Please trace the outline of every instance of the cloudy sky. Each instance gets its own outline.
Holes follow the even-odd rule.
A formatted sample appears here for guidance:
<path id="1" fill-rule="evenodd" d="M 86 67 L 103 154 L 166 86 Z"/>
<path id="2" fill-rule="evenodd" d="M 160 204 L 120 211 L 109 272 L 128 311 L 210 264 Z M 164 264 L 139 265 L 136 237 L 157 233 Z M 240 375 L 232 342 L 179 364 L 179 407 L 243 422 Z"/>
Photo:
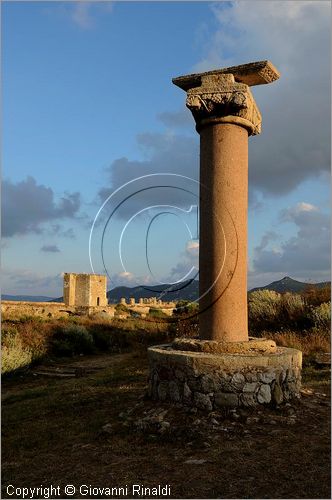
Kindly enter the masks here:
<path id="1" fill-rule="evenodd" d="M 324 1 L 220 2 L 2 2 L 3 154 L 2 212 L 3 293 L 61 296 L 62 272 L 108 272 L 110 288 L 122 284 L 173 282 L 196 275 L 198 250 L 197 213 L 199 138 L 190 114 L 185 107 L 185 93 L 171 83 L 171 79 L 180 75 L 269 58 L 281 73 L 281 79 L 271 85 L 252 88 L 263 117 L 262 134 L 249 139 L 249 287 L 266 284 L 287 275 L 303 281 L 330 280 L 330 204 L 329 195 L 330 147 L 330 3 Z"/>

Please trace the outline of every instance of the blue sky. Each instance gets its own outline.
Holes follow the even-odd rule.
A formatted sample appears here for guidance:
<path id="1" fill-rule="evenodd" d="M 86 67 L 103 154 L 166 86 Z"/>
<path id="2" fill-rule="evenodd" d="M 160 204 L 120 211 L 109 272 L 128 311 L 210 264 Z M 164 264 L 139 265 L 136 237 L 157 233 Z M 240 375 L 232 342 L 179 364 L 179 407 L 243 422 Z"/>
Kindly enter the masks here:
<path id="1" fill-rule="evenodd" d="M 152 186 L 156 179 L 170 188 L 153 188 L 131 197 L 112 218 L 105 232 L 105 262 L 111 281 L 108 285 L 150 283 L 166 280 L 177 281 L 197 265 L 196 214 L 187 210 L 197 202 L 199 138 L 190 114 L 185 107 L 185 94 L 171 83 L 171 78 L 183 74 L 269 58 L 281 72 L 281 79 L 272 85 L 252 89 L 263 118 L 263 134 L 250 139 L 249 152 L 250 205 L 249 210 L 249 286 L 264 284 L 287 275 L 303 280 L 320 281 L 330 277 L 329 195 L 330 143 L 330 51 L 329 2 L 285 2 L 2 2 L 3 164 L 2 240 L 3 266 L 3 293 L 61 295 L 62 272 L 90 272 L 89 237 L 92 222 L 104 200 L 123 184 L 143 175 L 166 173 L 173 175 L 152 177 L 130 184 L 107 204 L 98 219 L 92 240 L 92 259 L 95 272 L 104 272 L 99 249 L 103 227 L 115 203 L 137 190 Z M 147 267 L 145 256 L 145 235 L 154 210 L 146 210 L 132 220 L 123 237 L 124 269 L 119 258 L 119 237 L 126 221 L 135 213 L 157 203 L 181 208 L 166 208 L 171 213 L 155 220 L 149 234 L 149 261 L 153 276 Z"/>

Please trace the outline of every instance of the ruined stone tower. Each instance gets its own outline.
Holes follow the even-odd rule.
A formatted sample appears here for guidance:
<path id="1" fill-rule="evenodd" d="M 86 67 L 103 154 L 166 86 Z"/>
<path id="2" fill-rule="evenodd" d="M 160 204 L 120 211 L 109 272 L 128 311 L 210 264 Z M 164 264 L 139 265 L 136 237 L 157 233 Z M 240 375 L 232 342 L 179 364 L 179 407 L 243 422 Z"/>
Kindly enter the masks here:
<path id="1" fill-rule="evenodd" d="M 108 303 L 106 294 L 107 288 L 107 277 L 103 275 L 87 274 L 65 273 L 64 276 L 64 292 L 63 290 L 64 303 L 69 306 L 84 306 L 93 307 L 100 306 L 105 307 Z"/>

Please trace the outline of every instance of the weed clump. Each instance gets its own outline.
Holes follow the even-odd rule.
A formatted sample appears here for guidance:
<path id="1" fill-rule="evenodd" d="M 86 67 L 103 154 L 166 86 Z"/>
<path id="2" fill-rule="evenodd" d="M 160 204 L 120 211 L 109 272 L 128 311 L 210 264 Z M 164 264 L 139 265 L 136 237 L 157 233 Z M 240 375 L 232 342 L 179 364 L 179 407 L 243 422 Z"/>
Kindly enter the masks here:
<path id="1" fill-rule="evenodd" d="M 1 361 L 1 370 L 2 374 L 10 373 L 29 366 L 33 359 L 33 356 L 31 351 L 23 347 L 22 341 L 17 334 L 7 334 L 3 340 L 2 338 Z"/>
<path id="2" fill-rule="evenodd" d="M 149 307 L 149 316 L 155 318 L 167 318 L 168 316 L 161 310 L 160 309 L 151 307 L 150 309 Z"/>
<path id="3" fill-rule="evenodd" d="M 330 327 L 331 323 L 331 302 L 325 302 L 320 304 L 320 305 L 316 307 L 312 307 L 310 315 L 316 329 L 323 331 L 328 331 Z"/>
<path id="4" fill-rule="evenodd" d="M 90 354 L 94 352 L 94 343 L 92 335 L 88 331 L 86 327 L 82 325 L 71 324 L 69 325 L 60 326 L 55 333 L 52 343 L 54 353 L 59 356 L 71 356 L 79 354 Z"/>

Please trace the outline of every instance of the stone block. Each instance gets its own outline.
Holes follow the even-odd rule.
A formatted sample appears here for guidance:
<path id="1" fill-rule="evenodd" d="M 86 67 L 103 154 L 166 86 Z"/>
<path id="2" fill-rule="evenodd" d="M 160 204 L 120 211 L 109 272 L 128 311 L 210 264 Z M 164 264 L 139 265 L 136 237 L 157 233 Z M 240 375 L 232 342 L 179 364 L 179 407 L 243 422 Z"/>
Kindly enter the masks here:
<path id="1" fill-rule="evenodd" d="M 231 393 L 226 393 L 220 392 L 215 394 L 215 405 L 217 408 L 228 407 L 237 407 L 239 404 L 239 398 L 237 394 Z"/>
<path id="2" fill-rule="evenodd" d="M 245 373 L 245 377 L 246 381 L 250 383 L 259 381 L 258 380 L 258 376 L 257 372 L 253 372 L 249 371 L 250 372 Z"/>
<path id="3" fill-rule="evenodd" d="M 168 388 L 169 392 L 169 396 L 171 400 L 171 401 L 178 402 L 180 401 L 180 394 L 178 384 L 174 381 L 170 381 L 169 384 Z"/>
<path id="4" fill-rule="evenodd" d="M 279 384 L 281 385 L 286 379 L 286 370 L 283 369 L 279 374 Z"/>
<path id="5" fill-rule="evenodd" d="M 257 400 L 254 393 L 242 393 L 244 394 L 240 394 L 239 399 L 240 405 L 246 407 L 253 407 L 257 405 Z"/>
<path id="6" fill-rule="evenodd" d="M 242 391 L 243 388 L 245 383 L 245 378 L 242 373 L 235 373 L 232 378 L 230 383 L 233 389 L 237 391 Z"/>
<path id="7" fill-rule="evenodd" d="M 200 380 L 198 377 L 191 377 L 187 379 L 187 383 L 191 391 L 200 391 L 201 387 Z"/>
<path id="8" fill-rule="evenodd" d="M 259 389 L 257 394 L 257 398 L 258 402 L 262 404 L 266 404 L 271 402 L 271 389 L 269 385 L 267 384 L 262 384 Z"/>
<path id="9" fill-rule="evenodd" d="M 210 397 L 207 395 L 199 392 L 195 392 L 194 395 L 194 405 L 198 408 L 205 410 L 211 411 L 212 409 L 212 405 Z"/>
<path id="10" fill-rule="evenodd" d="M 259 380 L 265 384 L 270 384 L 276 377 L 276 375 L 274 371 L 266 371 L 259 374 Z"/>
<path id="11" fill-rule="evenodd" d="M 159 383 L 158 388 L 158 397 L 161 401 L 165 401 L 167 399 L 168 395 L 168 383 L 164 381 L 163 381 Z"/>
<path id="12" fill-rule="evenodd" d="M 175 369 L 174 372 L 176 379 L 182 382 L 185 380 L 185 375 L 183 371 L 179 369 Z"/>
<path id="13" fill-rule="evenodd" d="M 243 392 L 246 393 L 254 393 L 258 386 L 259 385 L 255 382 L 250 382 L 252 383 L 245 383 L 245 384 L 243 388 Z"/>
<path id="14" fill-rule="evenodd" d="M 191 401 L 192 397 L 192 392 L 188 386 L 186 382 L 185 381 L 183 388 L 183 399 L 185 403 L 189 403 Z"/>
<path id="15" fill-rule="evenodd" d="M 277 405 L 281 404 L 283 400 L 283 393 L 279 383 L 277 381 L 273 386 L 272 390 L 271 395 L 272 402 L 276 404 Z"/>
<path id="16" fill-rule="evenodd" d="M 216 382 L 215 378 L 211 375 L 202 375 L 200 381 L 201 391 L 205 393 L 207 393 L 211 392 L 215 390 Z"/>

